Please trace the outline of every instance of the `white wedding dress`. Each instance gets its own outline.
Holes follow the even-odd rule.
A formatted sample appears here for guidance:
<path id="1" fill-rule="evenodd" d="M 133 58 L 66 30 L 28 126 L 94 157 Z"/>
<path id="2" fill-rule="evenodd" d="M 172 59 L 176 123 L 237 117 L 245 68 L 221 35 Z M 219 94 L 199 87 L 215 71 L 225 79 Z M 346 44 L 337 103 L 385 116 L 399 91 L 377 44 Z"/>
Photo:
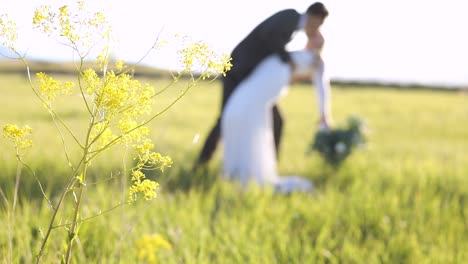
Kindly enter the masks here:
<path id="1" fill-rule="evenodd" d="M 251 180 L 262 186 L 271 184 L 276 191 L 288 193 L 295 191 L 310 192 L 313 186 L 312 182 L 299 176 L 278 176 L 276 156 L 272 125 L 272 107 L 286 91 L 292 77 L 289 64 L 283 63 L 277 55 L 271 55 L 262 61 L 257 67 L 236 89 L 229 99 L 223 111 L 221 122 L 221 135 L 223 147 L 223 176 L 229 179 L 237 180 L 245 187 Z M 291 58 L 296 64 L 295 74 L 313 74 L 319 100 L 319 111 L 326 111 L 328 106 L 328 82 L 323 79 L 323 67 L 311 68 L 315 56 L 312 52 L 305 50 L 291 52 Z"/>

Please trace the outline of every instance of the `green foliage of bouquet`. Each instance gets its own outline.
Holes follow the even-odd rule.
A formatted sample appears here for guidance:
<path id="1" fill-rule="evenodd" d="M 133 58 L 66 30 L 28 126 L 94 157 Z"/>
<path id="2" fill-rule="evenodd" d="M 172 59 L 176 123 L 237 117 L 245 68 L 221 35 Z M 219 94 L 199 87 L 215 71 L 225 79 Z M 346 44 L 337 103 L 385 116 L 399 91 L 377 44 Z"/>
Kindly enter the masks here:
<path id="1" fill-rule="evenodd" d="M 337 168 L 353 151 L 357 147 L 365 145 L 366 140 L 363 120 L 353 116 L 348 118 L 347 127 L 325 130 L 320 130 L 316 132 L 313 143 L 311 145 L 311 151 L 317 151 L 324 160 L 329 164 Z"/>

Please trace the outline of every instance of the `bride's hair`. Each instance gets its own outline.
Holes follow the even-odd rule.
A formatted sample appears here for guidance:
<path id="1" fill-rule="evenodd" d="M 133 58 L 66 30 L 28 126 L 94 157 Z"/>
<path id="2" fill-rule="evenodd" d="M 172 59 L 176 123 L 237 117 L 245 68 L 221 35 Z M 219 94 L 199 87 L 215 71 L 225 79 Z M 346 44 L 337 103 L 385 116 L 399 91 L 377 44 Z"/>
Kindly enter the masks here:
<path id="1" fill-rule="evenodd" d="M 309 6 L 306 12 L 309 15 L 316 15 L 324 17 L 326 17 L 330 14 L 329 13 L 327 9 L 322 2 L 315 2 L 315 3 Z"/>

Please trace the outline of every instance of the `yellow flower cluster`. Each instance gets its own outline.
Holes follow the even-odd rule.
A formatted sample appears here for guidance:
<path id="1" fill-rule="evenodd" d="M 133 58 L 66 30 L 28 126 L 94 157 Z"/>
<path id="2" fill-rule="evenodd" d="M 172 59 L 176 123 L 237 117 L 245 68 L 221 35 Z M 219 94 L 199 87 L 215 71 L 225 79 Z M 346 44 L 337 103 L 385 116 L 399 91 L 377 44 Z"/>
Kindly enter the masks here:
<path id="1" fill-rule="evenodd" d="M 35 11 L 33 19 L 33 27 L 43 33 L 60 38 L 65 38 L 64 42 L 72 47 L 81 54 L 87 54 L 97 40 L 110 38 L 111 27 L 109 26 L 103 13 L 99 12 L 91 13 L 84 8 L 84 1 L 78 1 L 76 6 L 64 5 L 55 10 L 50 6 L 40 6 Z"/>
<path id="2" fill-rule="evenodd" d="M 93 145 L 94 144 L 95 144 L 97 149 L 102 149 L 112 142 L 112 141 L 116 140 L 117 136 L 113 134 L 112 130 L 111 130 L 107 124 L 103 123 L 98 123 L 96 124 L 95 124 L 92 131 L 90 135 L 90 139 Z"/>
<path id="3" fill-rule="evenodd" d="M 137 121 L 133 119 L 126 116 L 122 116 L 118 122 L 118 126 L 119 130 L 123 133 L 123 142 L 127 143 L 138 142 L 142 141 L 149 133 L 149 128 L 145 126 L 140 126 Z"/>
<path id="4" fill-rule="evenodd" d="M 166 168 L 172 166 L 172 159 L 167 156 L 163 156 L 159 153 L 153 152 L 152 150 L 154 146 L 150 139 L 146 138 L 141 140 L 140 144 L 135 144 L 133 147 L 138 157 L 138 161 L 135 167 L 132 172 L 132 180 L 133 184 L 130 188 L 130 200 L 132 201 L 136 200 L 138 194 L 141 193 L 144 195 L 145 199 L 149 200 L 156 197 L 156 191 L 159 186 L 157 182 L 147 179 L 142 170 L 153 170 L 158 169 L 162 171 Z"/>
<path id="5" fill-rule="evenodd" d="M 10 49 L 10 50 L 14 50 L 14 44 L 18 38 L 17 29 L 16 23 L 10 20 L 7 14 L 0 14 L 0 44 Z"/>
<path id="6" fill-rule="evenodd" d="M 136 242 L 137 256 L 140 261 L 145 261 L 148 263 L 153 264 L 157 263 L 157 253 L 163 250 L 168 250 L 172 249 L 172 245 L 159 234 L 146 235 L 147 234 L 142 236 L 142 238 Z"/>
<path id="7" fill-rule="evenodd" d="M 148 179 L 145 179 L 146 177 L 142 172 L 138 170 L 139 171 L 134 171 L 132 174 L 132 178 L 133 184 L 129 189 L 130 201 L 134 201 L 137 199 L 137 195 L 141 192 L 146 200 L 150 200 L 157 197 L 157 193 L 156 192 L 160 185 L 156 182 Z"/>
<path id="8" fill-rule="evenodd" d="M 19 128 L 18 126 L 10 124 L 8 124 L 4 126 L 3 131 L 4 137 L 11 140 L 14 146 L 17 151 L 18 152 L 22 150 L 26 150 L 32 147 L 32 140 L 28 138 L 32 133 L 32 129 L 28 126 L 24 126 L 23 128 Z"/>
<path id="9" fill-rule="evenodd" d="M 86 93 L 94 98 L 94 104 L 100 112 L 106 112 L 106 118 L 110 119 L 120 115 L 128 119 L 133 119 L 149 113 L 152 111 L 153 98 L 155 94 L 154 88 L 150 85 L 142 85 L 139 81 L 134 79 L 129 74 L 117 74 L 112 71 L 108 72 L 104 78 L 100 78 L 93 69 L 87 69 L 82 72 L 82 78 L 84 82 Z"/>
<path id="10" fill-rule="evenodd" d="M 100 126 L 95 126 L 92 134 L 94 139 L 99 137 L 103 137 L 100 144 L 101 147 L 112 141 L 115 137 L 110 135 L 121 135 L 122 139 L 121 143 L 131 143 L 140 141 L 149 134 L 149 129 L 144 124 L 144 116 L 151 113 L 155 94 L 154 88 L 150 85 L 143 85 L 137 80 L 132 79 L 130 75 L 126 74 L 117 74 L 110 70 L 104 78 L 99 77 L 97 73 L 92 69 L 87 69 L 82 72 L 81 77 L 83 81 L 85 93 L 92 99 L 91 105 L 93 105 L 95 111 L 94 115 L 99 118 L 95 121 L 99 122 Z M 106 138 L 102 132 L 108 130 Z M 110 124 L 117 124 L 111 127 Z M 121 67 L 126 67 L 123 63 Z"/>
<path id="11" fill-rule="evenodd" d="M 42 32 L 46 34 L 50 34 L 56 29 L 54 25 L 54 16 L 51 9 L 52 9 L 51 6 L 42 6 L 38 8 L 35 11 L 33 19 L 33 27 L 38 29 Z"/>
<path id="12" fill-rule="evenodd" d="M 64 82 L 63 85 L 60 81 L 56 80 L 42 72 L 40 72 L 36 74 L 39 84 L 39 89 L 41 93 L 46 99 L 46 101 L 50 102 L 54 100 L 57 96 L 62 94 L 63 95 L 70 94 L 71 91 L 74 86 L 74 82 Z"/>
<path id="13" fill-rule="evenodd" d="M 68 6 L 63 6 L 59 8 L 58 19 L 60 27 L 60 35 L 65 37 L 69 39 L 71 43 L 76 43 L 79 38 L 79 36 L 76 32 L 76 28 L 75 24 L 71 22 L 70 17 L 71 16 L 69 11 L 68 10 Z"/>
<path id="14" fill-rule="evenodd" d="M 154 169 L 158 169 L 162 171 L 166 168 L 172 166 L 172 159 L 167 156 L 163 156 L 159 153 L 152 152 L 154 146 L 150 139 L 145 138 L 140 144 L 133 146 L 136 153 L 137 153 L 139 160 L 136 166 L 136 168 L 148 170 Z"/>
<path id="15" fill-rule="evenodd" d="M 122 71 L 125 67 L 125 61 L 123 60 L 117 60 L 115 64 L 115 66 L 118 71 Z"/>
<path id="16" fill-rule="evenodd" d="M 232 66 L 231 62 L 232 58 L 226 54 L 221 54 L 217 53 L 210 48 L 206 43 L 199 41 L 190 43 L 183 49 L 178 52 L 181 56 L 181 62 L 186 72 L 192 72 L 194 69 L 194 67 L 200 67 L 202 71 L 202 78 L 204 79 L 209 78 L 213 75 L 217 75 L 221 74 L 225 75 L 226 72 L 230 70 Z"/>
<path id="17" fill-rule="evenodd" d="M 127 118 L 135 118 L 142 115 L 150 113 L 152 109 L 153 100 L 152 99 L 155 93 L 153 87 L 149 85 L 142 85 L 138 80 L 132 79 L 130 75 L 126 74 L 121 74 L 117 75 L 111 71 L 106 76 L 104 85 L 101 86 L 101 91 L 96 94 L 100 96 L 96 100 L 98 108 L 104 109 L 108 112 L 120 113 Z"/>

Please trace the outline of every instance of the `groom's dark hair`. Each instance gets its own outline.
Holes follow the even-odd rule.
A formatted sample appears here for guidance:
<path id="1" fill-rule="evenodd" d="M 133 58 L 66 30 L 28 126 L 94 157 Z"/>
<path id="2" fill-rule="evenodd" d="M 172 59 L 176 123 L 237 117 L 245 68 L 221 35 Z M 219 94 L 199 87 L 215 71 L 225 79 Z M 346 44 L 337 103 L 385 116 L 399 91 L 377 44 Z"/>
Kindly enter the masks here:
<path id="1" fill-rule="evenodd" d="M 306 12 L 309 15 L 314 15 L 318 16 L 327 17 L 329 13 L 323 3 L 319 2 L 315 2 L 314 4 L 310 5 Z"/>

